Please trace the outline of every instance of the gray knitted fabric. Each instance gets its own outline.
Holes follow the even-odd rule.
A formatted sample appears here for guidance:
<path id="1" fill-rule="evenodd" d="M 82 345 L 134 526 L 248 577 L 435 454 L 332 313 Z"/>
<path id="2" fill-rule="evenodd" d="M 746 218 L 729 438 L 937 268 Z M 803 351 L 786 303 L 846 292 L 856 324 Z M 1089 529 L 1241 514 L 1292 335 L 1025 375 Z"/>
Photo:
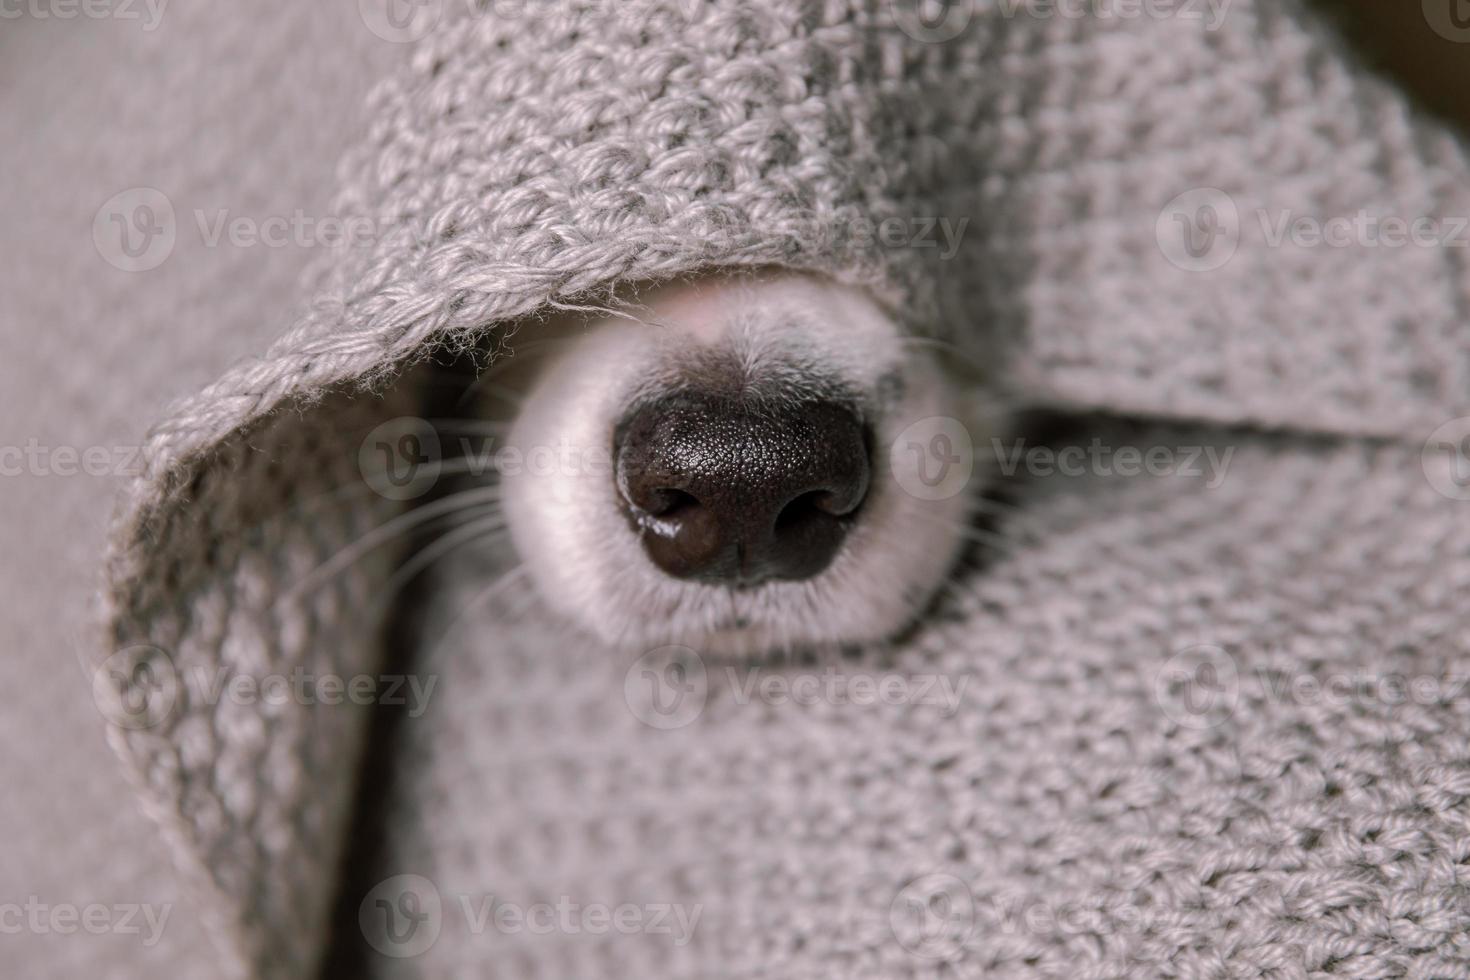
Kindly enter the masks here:
<path id="1" fill-rule="evenodd" d="M 407 723 L 371 771 L 392 774 L 384 845 L 348 878 L 421 874 L 442 893 L 438 940 L 415 956 L 384 955 L 339 922 L 337 944 L 360 945 L 362 971 L 427 976 L 1470 976 L 1464 875 L 1470 855 L 1470 703 L 1448 680 L 1466 640 L 1455 609 L 1470 571 L 1470 532 L 1425 437 L 1470 410 L 1465 248 L 1275 244 L 1255 215 L 1470 216 L 1470 170 L 1462 147 L 1364 72 L 1296 3 L 1232 2 L 1224 18 L 1065 16 L 1050 5 L 973 4 L 940 25 L 878 0 L 549 2 L 518 18 L 450 3 L 405 72 L 372 95 L 373 136 L 347 156 L 337 213 L 370 222 L 375 241 L 335 256 L 301 319 L 273 347 L 178 407 L 156 428 L 116 529 L 108 598 L 109 646 L 156 694 L 113 732 L 182 865 L 196 882 L 230 975 L 310 976 L 324 957 L 366 730 L 366 714 L 339 706 L 199 699 L 184 679 L 200 670 L 373 674 L 384 661 L 382 592 L 396 556 L 380 550 L 312 589 L 297 588 L 314 568 L 402 508 L 363 485 L 356 455 L 366 432 L 429 397 L 421 360 L 548 307 L 715 267 L 775 265 L 819 271 L 874 291 L 911 329 L 956 341 L 1030 404 L 1154 417 L 1085 433 L 1119 447 L 1219 445 L 1237 450 L 1222 483 L 1161 476 L 1020 479 L 1005 547 L 963 575 L 932 620 L 894 649 L 861 653 L 833 669 L 966 679 L 957 708 L 754 705 L 733 699 L 713 663 L 704 712 L 674 733 L 647 726 L 628 708 L 627 665 L 532 617 L 491 607 L 445 643 L 435 629 L 485 581 L 473 557 L 440 571 L 416 666 L 443 676 L 433 711 Z M 459 896 L 703 908 L 691 939 L 466 931 Z M 1405 701 L 1282 695 L 1275 678 L 1437 677 L 1432 693 Z M 1191 253 L 1169 237 L 1172 201 L 1212 205 L 1224 236 Z M 871 233 L 889 220 L 920 234 L 927 219 L 970 219 L 958 255 Z M 943 934 L 909 930 L 913 899 L 948 898 Z M 1214 678 L 1209 711 L 1175 691 L 1177 676 Z M 1045 928 L 1015 912 L 1037 905 L 1066 921 Z"/>
<path id="2" fill-rule="evenodd" d="M 1026 516 L 925 628 L 898 648 L 813 664 L 733 664 L 705 658 L 694 681 L 659 680 L 667 717 L 653 711 L 641 668 L 514 613 L 476 600 L 499 571 L 472 554 L 442 569 L 423 633 L 421 672 L 438 678 L 436 698 L 395 743 L 405 763 L 386 807 L 387 849 L 353 878 L 352 897 L 413 895 L 440 912 L 412 941 L 395 945 L 377 922 L 368 974 L 397 977 L 1286 977 L 1463 977 L 1470 974 L 1470 699 L 1464 689 L 1464 572 L 1470 533 L 1450 530 L 1461 508 L 1415 477 L 1419 451 L 1136 426 L 1089 426 L 1075 444 L 1235 449 L 1226 482 L 1144 476 L 1022 481 Z M 644 908 L 650 930 L 627 935 L 575 926 L 540 935 L 513 919 L 477 928 L 484 907 L 524 909 L 563 898 L 577 907 Z M 913 698 L 863 702 L 856 686 L 800 700 L 785 694 L 828 677 L 901 680 Z M 652 929 L 652 908 L 682 908 L 693 930 Z"/>

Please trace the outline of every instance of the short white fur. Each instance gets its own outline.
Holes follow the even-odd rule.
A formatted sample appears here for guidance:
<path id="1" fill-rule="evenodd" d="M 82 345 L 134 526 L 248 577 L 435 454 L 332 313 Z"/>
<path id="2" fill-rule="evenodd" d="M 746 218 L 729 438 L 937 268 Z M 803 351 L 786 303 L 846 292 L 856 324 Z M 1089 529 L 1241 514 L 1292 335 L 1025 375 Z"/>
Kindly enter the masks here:
<path id="1" fill-rule="evenodd" d="M 896 437 L 912 423 L 930 417 L 959 418 L 978 442 L 985 419 L 965 418 L 969 395 L 956 377 L 940 367 L 931 348 L 908 342 L 894 319 L 856 289 L 795 274 L 710 279 L 655 291 L 629 315 L 608 315 L 560 325 L 551 354 L 530 381 L 508 438 L 525 456 L 534 447 L 556 447 L 561 466 L 526 467 L 502 475 L 506 523 L 535 590 L 550 608 L 605 644 L 633 651 L 680 643 L 707 654 L 742 654 L 880 641 L 908 625 L 950 573 L 964 539 L 975 488 L 943 500 L 926 501 L 903 490 L 904 468 L 921 465 L 914 455 L 888 452 Z M 874 435 L 869 496 L 830 568 L 806 582 L 770 582 L 743 590 L 673 579 L 652 565 L 621 507 L 611 469 L 613 431 L 634 398 L 656 392 L 678 356 L 700 346 L 732 352 L 767 385 L 800 387 L 814 364 L 859 394 Z M 886 401 L 877 394 L 883 380 L 897 396 Z"/>

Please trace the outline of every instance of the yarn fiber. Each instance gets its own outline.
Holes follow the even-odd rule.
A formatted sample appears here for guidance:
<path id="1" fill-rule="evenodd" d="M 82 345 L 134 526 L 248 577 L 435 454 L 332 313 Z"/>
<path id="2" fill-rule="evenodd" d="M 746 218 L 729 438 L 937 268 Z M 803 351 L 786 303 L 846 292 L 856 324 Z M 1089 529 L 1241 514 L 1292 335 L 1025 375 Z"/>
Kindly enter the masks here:
<path id="1" fill-rule="evenodd" d="M 1021 481 L 1026 536 L 955 584 L 946 615 L 886 657 L 885 668 L 972 678 L 955 714 L 900 709 L 877 720 L 839 709 L 710 711 L 672 741 L 605 714 L 611 665 L 507 628 L 495 655 L 523 673 L 505 687 L 479 648 L 443 652 L 455 691 L 378 766 L 411 776 L 381 872 L 409 858 L 452 891 L 640 893 L 709 906 L 708 920 L 687 947 L 589 942 L 492 944 L 447 930 L 423 957 L 366 957 L 375 972 L 475 975 L 910 976 L 1467 976 L 1463 890 L 1470 744 L 1465 698 L 1437 696 L 1422 704 L 1305 704 L 1248 687 L 1261 671 L 1442 675 L 1465 643 L 1456 609 L 1470 566 L 1462 501 L 1435 488 L 1420 454 L 1431 431 L 1470 412 L 1465 249 L 1319 247 L 1265 234 L 1280 215 L 1470 215 L 1465 148 L 1365 70 L 1301 4 L 1236 1 L 1223 18 L 1065 16 L 1040 3 L 970 5 L 963 29 L 941 38 L 904 3 L 873 0 L 553 0 L 513 17 L 458 3 L 368 100 L 371 136 L 345 155 L 337 212 L 374 230 L 326 263 L 301 317 L 272 347 L 173 409 L 148 438 L 145 470 L 123 502 L 108 568 L 107 647 L 164 671 L 376 673 L 399 607 L 373 607 L 395 555 L 371 555 L 303 593 L 302 578 L 406 506 L 363 487 L 359 447 L 378 424 L 420 411 L 431 395 L 426 359 L 534 326 L 546 309 L 715 268 L 777 266 L 814 271 L 872 291 L 910 330 L 954 344 L 1030 405 L 1152 420 L 1099 432 L 1143 449 L 1170 427 L 1238 449 L 1225 483 L 1210 489 L 1169 477 Z M 184 689 L 155 723 L 112 733 L 215 926 L 227 974 L 311 976 L 327 949 L 367 728 L 366 713 L 337 707 L 211 703 Z M 1238 672 L 1233 713 L 1200 731 L 1164 711 L 1153 680 L 1180 650 L 1217 647 Z M 928 874 L 974 902 L 964 942 L 939 950 L 902 938 L 890 905 Z M 1127 908 L 1138 928 L 1013 929 L 1015 904 Z M 1172 240 L 1172 215 L 1199 216 L 1201 199 L 1223 216 L 1222 236 L 1197 255 Z M 954 252 L 925 244 L 940 221 L 965 221 Z M 593 878 L 523 862 L 530 853 L 581 861 Z"/>

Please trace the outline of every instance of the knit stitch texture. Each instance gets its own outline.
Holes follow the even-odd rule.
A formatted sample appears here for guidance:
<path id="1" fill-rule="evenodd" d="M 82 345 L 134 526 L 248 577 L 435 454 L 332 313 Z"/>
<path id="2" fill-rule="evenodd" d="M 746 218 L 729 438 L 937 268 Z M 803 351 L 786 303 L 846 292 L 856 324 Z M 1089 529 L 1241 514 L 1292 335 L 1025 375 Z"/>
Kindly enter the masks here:
<path id="1" fill-rule="evenodd" d="M 337 213 L 367 220 L 375 240 L 332 257 L 303 316 L 276 344 L 171 411 L 149 437 L 145 471 L 123 503 L 109 566 L 108 643 L 167 679 L 205 669 L 375 673 L 385 656 L 377 598 L 395 557 L 380 552 L 303 591 L 308 573 L 402 508 L 363 487 L 356 453 L 369 429 L 424 403 L 431 353 L 466 348 L 552 306 L 596 299 L 620 283 L 659 281 L 728 266 L 805 268 L 871 290 L 912 330 L 955 342 L 1029 404 L 1154 418 L 1101 431 L 1116 445 L 1214 441 L 1239 449 L 1227 480 L 1211 490 L 1171 477 L 1019 481 L 1026 533 L 970 572 L 920 633 L 858 667 L 970 679 L 957 711 L 754 708 L 711 688 L 707 711 L 675 736 L 639 725 L 624 703 L 624 665 L 521 620 L 422 652 L 454 685 L 372 768 L 406 775 L 387 800 L 389 838 L 370 873 L 416 872 L 460 893 L 705 904 L 694 942 L 505 939 L 445 929 L 420 957 L 365 956 L 371 972 L 433 976 L 1467 976 L 1465 873 L 1470 854 L 1470 698 L 1342 705 L 1281 696 L 1261 678 L 1367 673 L 1446 674 L 1465 645 L 1455 606 L 1470 574 L 1464 503 L 1431 486 L 1419 450 L 1436 426 L 1470 413 L 1466 249 L 1314 247 L 1264 236 L 1255 214 L 1470 215 L 1470 172 L 1462 145 L 1369 75 L 1299 3 L 1232 2 L 1224 19 L 1063 17 L 1037 4 L 974 4 L 954 37 L 880 0 L 554 0 L 511 18 L 457 4 L 369 100 L 372 134 L 346 156 Z M 198 699 L 185 684 L 160 718 L 113 734 L 216 926 L 226 973 L 311 976 L 324 956 L 366 729 L 363 713 L 306 704 L 244 706 Z M 1224 717 L 1181 715 L 1163 679 L 1178 652 L 1201 647 L 1236 674 Z M 1228 260 L 1217 266 L 1164 247 L 1169 202 L 1192 190 L 1225 211 Z M 970 903 L 957 942 L 905 935 L 899 908 L 912 881 L 942 882 Z M 942 218 L 970 221 L 956 256 L 874 233 Z M 1100 925 L 1018 926 L 1006 908 L 1113 909 Z M 445 603 L 476 569 L 440 578 Z"/>

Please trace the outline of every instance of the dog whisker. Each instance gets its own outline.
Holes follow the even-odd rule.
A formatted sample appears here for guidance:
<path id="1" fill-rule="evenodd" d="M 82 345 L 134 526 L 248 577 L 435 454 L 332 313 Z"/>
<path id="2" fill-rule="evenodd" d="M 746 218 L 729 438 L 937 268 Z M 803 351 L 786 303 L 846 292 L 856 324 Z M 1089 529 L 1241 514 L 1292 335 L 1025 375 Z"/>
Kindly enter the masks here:
<path id="1" fill-rule="evenodd" d="M 979 361 L 975 353 L 951 341 L 931 336 L 911 336 L 900 338 L 899 345 L 908 348 L 920 348 L 937 352 L 959 361 L 973 374 L 983 377 L 992 373 L 994 368 Z"/>
<path id="2" fill-rule="evenodd" d="M 953 533 L 968 546 L 979 546 L 999 554 L 1009 556 L 1014 554 L 1021 543 L 1006 536 L 977 529 L 969 528 L 967 529 L 955 529 Z"/>
<path id="3" fill-rule="evenodd" d="M 497 500 L 501 493 L 499 486 L 485 486 L 450 494 L 395 516 L 366 533 L 305 575 L 288 593 L 294 596 L 315 589 L 341 572 L 368 553 L 415 529 L 425 522 L 463 510 L 470 504 Z"/>
<path id="4" fill-rule="evenodd" d="M 435 472 L 435 483 L 449 476 L 465 475 L 479 477 L 496 475 L 496 465 L 494 459 L 483 456 L 456 456 L 448 457 L 438 463 L 438 468 Z M 379 492 L 379 480 L 392 472 L 387 467 L 361 470 L 361 478 L 325 492 L 321 495 L 373 492 Z"/>
<path id="5" fill-rule="evenodd" d="M 518 407 L 524 402 L 523 396 L 510 386 L 494 383 L 487 383 L 480 386 L 480 393 L 487 395 L 495 399 L 506 402 L 513 406 Z"/>
<path id="6" fill-rule="evenodd" d="M 622 309 L 612 306 L 571 304 L 553 301 L 550 305 L 563 313 L 577 313 L 592 316 L 620 318 L 639 324 L 646 323 L 644 319 L 626 309 Z"/>
<path id="7" fill-rule="evenodd" d="M 478 516 L 473 514 L 454 529 L 447 532 L 414 554 L 397 569 L 384 586 L 385 597 L 390 596 L 435 562 L 447 556 L 457 548 L 473 543 L 487 543 L 503 536 L 506 527 L 503 515 L 494 505 L 490 507 L 478 509 Z"/>
<path id="8" fill-rule="evenodd" d="M 493 600 L 513 586 L 526 575 L 527 567 L 524 563 L 517 563 L 494 579 L 489 585 L 474 594 L 457 612 L 429 649 L 436 652 L 444 648 L 471 611 Z M 433 660 L 433 652 L 429 657 Z"/>
<path id="9" fill-rule="evenodd" d="M 507 421 L 495 421 L 482 418 L 466 417 L 446 417 L 428 419 L 424 420 L 437 430 L 453 432 L 460 432 L 500 434 L 509 430 L 512 424 Z"/>
<path id="10" fill-rule="evenodd" d="M 568 339 L 559 337 L 536 338 L 526 341 L 520 341 L 513 335 L 507 338 L 508 349 L 504 354 L 475 376 L 471 382 L 462 387 L 455 404 L 455 409 L 462 408 L 483 390 L 487 384 L 494 383 L 508 372 L 521 370 L 536 359 L 569 343 Z"/>
<path id="11" fill-rule="evenodd" d="M 971 502 L 971 506 L 975 513 L 1008 515 L 1028 513 L 1028 509 L 1018 504 L 989 497 L 977 496 Z"/>
<path id="12" fill-rule="evenodd" d="M 562 337 L 539 338 L 519 343 L 513 335 L 507 338 L 508 349 L 503 355 L 481 372 L 460 392 L 455 404 L 457 410 L 496 384 L 505 373 L 523 370 L 526 366 L 544 355 L 568 344 L 571 339 Z"/>

